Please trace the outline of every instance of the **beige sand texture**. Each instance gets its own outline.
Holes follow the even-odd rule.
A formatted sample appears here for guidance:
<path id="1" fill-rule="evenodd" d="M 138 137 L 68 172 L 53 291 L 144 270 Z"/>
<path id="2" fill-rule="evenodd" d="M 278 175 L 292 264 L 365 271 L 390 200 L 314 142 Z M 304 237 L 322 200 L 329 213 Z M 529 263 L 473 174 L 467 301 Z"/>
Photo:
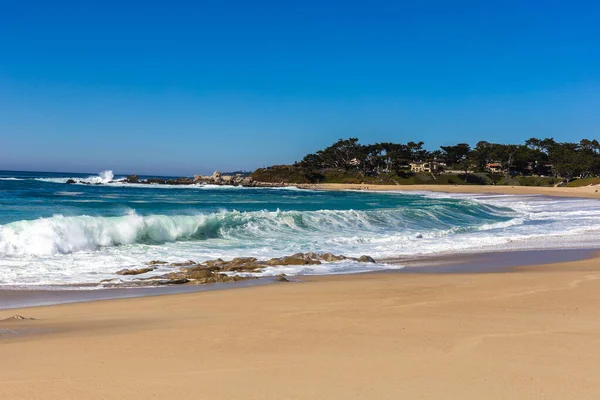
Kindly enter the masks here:
<path id="1" fill-rule="evenodd" d="M 600 198 L 600 185 L 577 187 L 544 187 L 522 186 L 460 185 L 383 185 L 361 184 L 303 184 L 298 186 L 302 188 L 324 190 L 366 190 L 389 191 L 425 191 L 455 193 L 478 193 L 501 194 L 528 195 L 541 195 L 561 197 Z"/>
<path id="2" fill-rule="evenodd" d="M 21 332 L 18 336 L 5 335 L 0 341 L 0 399 L 414 399 L 599 399 L 600 391 L 600 261 L 595 259 L 523 268 L 515 272 L 468 274 L 425 274 L 381 273 L 313 278 L 302 282 L 220 291 L 0 311 L 0 319 L 18 313 L 38 320 L 0 322 L 0 331 Z"/>

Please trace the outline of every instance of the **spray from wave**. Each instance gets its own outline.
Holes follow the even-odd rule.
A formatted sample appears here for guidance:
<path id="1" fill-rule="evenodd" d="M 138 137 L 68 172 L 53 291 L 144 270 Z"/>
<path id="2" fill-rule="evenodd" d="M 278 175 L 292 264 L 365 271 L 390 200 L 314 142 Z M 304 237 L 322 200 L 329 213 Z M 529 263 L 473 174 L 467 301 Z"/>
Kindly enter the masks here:
<path id="1" fill-rule="evenodd" d="M 73 177 L 47 178 L 36 178 L 35 180 L 43 182 L 56 183 L 66 183 L 71 180 L 77 183 L 90 184 L 106 184 L 114 182 L 114 174 L 112 170 L 106 170 L 101 172 L 97 175 L 90 176 L 85 178 Z"/>
<path id="2" fill-rule="evenodd" d="M 73 216 L 56 215 L 52 217 L 19 221 L 0 226 L 0 254 L 9 256 L 28 255 L 44 256 L 97 250 L 101 248 L 137 244 L 159 244 L 181 241 L 196 241 L 216 238 L 239 244 L 254 242 L 265 243 L 289 242 L 310 244 L 353 245 L 370 242 L 377 243 L 407 240 L 421 232 L 423 238 L 433 238 L 459 232 L 493 229 L 496 223 L 502 226 L 509 221 L 519 225 L 522 221 L 507 215 L 505 210 L 474 204 L 460 210 L 435 207 L 428 211 L 403 208 L 359 211 L 355 210 L 287 211 L 256 211 L 250 212 L 224 211 L 215 213 L 191 215 L 139 215 L 132 211 L 126 215 L 117 217 Z M 460 229 L 455 223 L 462 221 Z"/>

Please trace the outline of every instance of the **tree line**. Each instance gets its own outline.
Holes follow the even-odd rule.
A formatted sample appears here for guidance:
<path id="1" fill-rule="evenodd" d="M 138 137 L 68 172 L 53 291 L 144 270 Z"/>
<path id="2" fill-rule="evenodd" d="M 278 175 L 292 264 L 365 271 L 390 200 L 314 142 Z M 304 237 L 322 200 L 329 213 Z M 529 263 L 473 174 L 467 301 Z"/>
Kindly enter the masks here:
<path id="1" fill-rule="evenodd" d="M 506 175 L 551 175 L 563 178 L 569 181 L 577 176 L 583 178 L 600 175 L 600 143 L 596 140 L 583 139 L 578 142 L 558 142 L 551 138 L 540 139 L 531 137 L 523 144 L 507 144 L 479 141 L 473 149 L 468 143 L 461 143 L 451 146 L 442 146 L 438 149 L 431 151 L 424 148 L 424 142 L 393 143 L 386 142 L 364 145 L 359 143 L 359 138 L 341 139 L 327 148 L 307 155 L 295 165 L 309 171 L 329 169 L 350 170 L 359 170 L 367 176 L 375 176 L 386 173 L 400 174 L 416 162 L 434 162 L 448 169 L 469 172 L 489 172 L 491 164 L 498 164 L 498 168 Z"/>

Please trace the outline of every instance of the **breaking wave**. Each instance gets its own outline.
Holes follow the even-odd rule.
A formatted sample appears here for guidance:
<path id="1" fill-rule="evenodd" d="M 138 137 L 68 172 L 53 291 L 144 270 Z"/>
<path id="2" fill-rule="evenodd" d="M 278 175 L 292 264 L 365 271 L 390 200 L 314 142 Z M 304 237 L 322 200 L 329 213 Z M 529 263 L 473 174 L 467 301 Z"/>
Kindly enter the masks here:
<path id="1" fill-rule="evenodd" d="M 106 184 L 110 183 L 114 181 L 114 174 L 112 170 L 105 170 L 94 176 L 90 176 L 86 178 L 71 177 L 39 178 L 35 178 L 35 180 L 43 182 L 56 183 L 66 183 L 70 180 L 76 181 L 77 183 L 92 184 Z"/>
<path id="2" fill-rule="evenodd" d="M 524 223 L 507 209 L 474 203 L 466 205 L 461 206 L 455 205 L 442 205 L 425 210 L 406 208 L 386 209 L 359 211 L 353 210 L 289 211 L 254 211 L 250 212 L 224 211 L 214 213 L 190 215 L 139 215 L 133 211 L 123 216 L 113 217 L 56 215 L 52 217 L 33 220 L 24 220 L 0 225 L 0 254 L 10 256 L 29 255 L 44 256 L 97 250 L 101 248 L 137 244 L 161 244 L 170 242 L 221 239 L 236 243 L 260 242 L 267 243 L 287 240 L 291 242 L 343 244 L 377 243 L 392 242 L 412 239 L 417 235 L 421 238 L 434 238 L 460 233 L 494 229 Z"/>

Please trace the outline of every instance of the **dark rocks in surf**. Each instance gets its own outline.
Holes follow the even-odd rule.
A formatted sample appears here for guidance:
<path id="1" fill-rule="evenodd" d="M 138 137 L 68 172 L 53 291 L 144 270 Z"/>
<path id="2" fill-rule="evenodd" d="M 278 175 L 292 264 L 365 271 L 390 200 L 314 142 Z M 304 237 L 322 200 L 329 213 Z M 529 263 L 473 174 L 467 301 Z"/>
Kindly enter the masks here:
<path id="1" fill-rule="evenodd" d="M 190 185 L 194 183 L 193 179 L 185 177 L 183 178 L 170 179 L 166 181 L 166 184 L 173 185 Z"/>
<path id="2" fill-rule="evenodd" d="M 148 265 L 152 266 L 153 265 L 164 265 L 169 264 L 169 263 L 165 261 L 155 260 L 150 260 L 152 261 L 148 262 Z"/>
<path id="3" fill-rule="evenodd" d="M 160 178 L 149 178 L 144 181 L 143 182 L 143 183 L 148 184 L 166 184 L 166 179 Z"/>
<path id="4" fill-rule="evenodd" d="M 367 255 L 363 255 L 357 259 L 357 261 L 367 263 L 376 263 L 375 259 Z"/>
<path id="5" fill-rule="evenodd" d="M 149 278 L 147 279 L 155 280 L 160 284 L 186 284 L 184 283 L 197 284 L 226 283 L 239 281 L 256 278 L 250 276 L 244 277 L 237 275 L 233 276 L 213 271 L 207 268 L 195 268 L 171 273 L 160 276 Z"/>
<path id="6" fill-rule="evenodd" d="M 174 185 L 210 184 L 218 185 L 241 186 L 251 187 L 258 186 L 281 186 L 278 184 L 274 184 L 270 183 L 266 184 L 255 182 L 251 177 L 244 174 L 239 174 L 225 175 L 218 171 L 216 171 L 211 175 L 196 175 L 192 178 L 186 177 L 173 178 L 169 179 L 156 177 L 154 178 L 141 179 L 137 174 L 130 175 L 119 181 L 124 183 L 141 184 Z M 66 183 L 78 183 L 78 182 L 71 180 Z M 81 181 L 80 183 L 85 183 L 87 182 Z"/>
<path id="7" fill-rule="evenodd" d="M 126 177 L 124 181 L 127 183 L 140 183 L 140 177 L 137 175 L 130 175 Z"/>
<path id="8" fill-rule="evenodd" d="M 286 256 L 278 258 L 273 258 L 267 261 L 267 265 L 272 266 L 278 266 L 299 265 L 312 265 L 321 264 L 321 260 L 315 260 L 311 258 L 295 255 L 290 256 Z"/>
<path id="9" fill-rule="evenodd" d="M 348 261 L 368 263 L 376 263 L 375 259 L 367 255 L 356 258 L 328 253 L 321 253 L 310 252 L 306 253 L 298 253 L 288 256 L 273 258 L 266 260 L 259 260 L 254 257 L 238 257 L 228 261 L 219 258 L 198 263 L 191 261 L 173 263 L 157 260 L 148 262 L 149 267 L 129 270 L 122 270 L 116 273 L 123 275 L 135 275 L 149 272 L 154 269 L 155 264 L 177 268 L 177 271 L 158 276 L 143 278 L 134 282 L 148 285 L 155 284 L 204 284 L 233 282 L 256 278 L 248 274 L 257 273 L 268 267 L 286 266 L 317 265 L 327 262 Z M 275 279 L 281 281 L 288 281 L 284 274 L 279 274 Z"/>
<path id="10" fill-rule="evenodd" d="M 76 181 L 72 179 L 69 179 L 65 182 L 68 184 L 74 184 L 78 183 Z"/>
<path id="11" fill-rule="evenodd" d="M 147 273 L 155 270 L 155 267 L 148 267 L 133 269 L 123 269 L 116 272 L 117 275 L 125 275 L 123 276 L 132 275 L 139 275 Z"/>
<path id="12" fill-rule="evenodd" d="M 324 261 L 329 262 L 341 261 L 346 259 L 348 258 L 342 255 L 337 256 L 331 253 L 325 253 L 320 255 L 319 254 L 319 258 Z"/>

